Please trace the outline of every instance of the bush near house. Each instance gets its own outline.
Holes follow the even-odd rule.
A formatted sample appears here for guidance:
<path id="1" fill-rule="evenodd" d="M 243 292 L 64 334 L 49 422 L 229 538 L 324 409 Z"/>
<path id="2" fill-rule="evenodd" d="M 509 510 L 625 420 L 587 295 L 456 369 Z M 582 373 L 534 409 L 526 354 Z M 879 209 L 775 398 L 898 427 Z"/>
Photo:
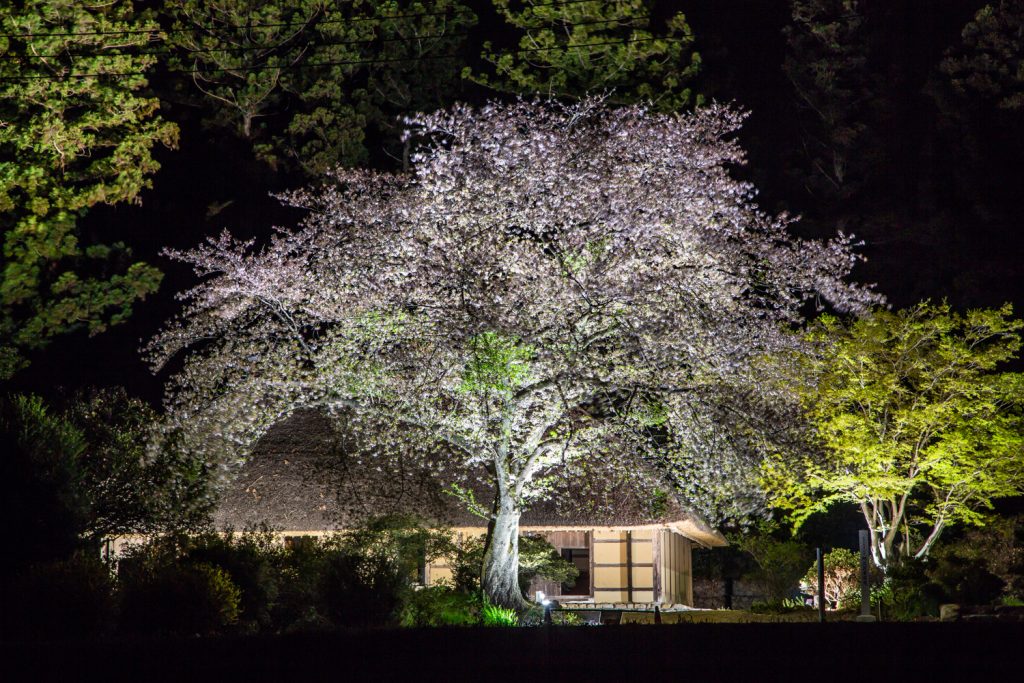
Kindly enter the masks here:
<path id="1" fill-rule="evenodd" d="M 238 622 L 242 593 L 225 569 L 209 562 L 199 561 L 188 556 L 188 537 L 163 538 L 131 550 L 119 563 L 118 579 L 121 608 L 121 629 L 126 632 L 150 635 L 214 635 L 226 632 Z"/>
<path id="2" fill-rule="evenodd" d="M 447 585 L 435 585 L 411 592 L 402 608 L 399 624 L 406 627 L 471 626 L 478 625 L 481 621 L 481 602 L 478 594 L 472 594 L 457 590 Z"/>
<path id="3" fill-rule="evenodd" d="M 101 636 L 116 631 L 126 635 L 173 636 L 311 632 L 340 628 L 499 625 L 525 623 L 518 616 L 483 603 L 479 585 L 483 548 L 481 538 L 454 545 L 448 532 L 432 530 L 408 518 L 389 517 L 372 520 L 357 529 L 323 538 L 303 537 L 279 545 L 269 528 L 256 528 L 228 534 L 209 531 L 158 536 L 127 550 L 116 565 L 108 565 L 91 553 L 80 553 L 68 560 L 35 564 L 0 587 L 4 639 Z M 576 572 L 543 538 L 524 538 L 521 582 L 525 587 L 534 576 L 560 581 L 571 580 Z M 417 584 L 420 565 L 443 554 L 453 559 L 455 581 L 423 588 Z"/>
<path id="4" fill-rule="evenodd" d="M 755 529 L 730 537 L 730 542 L 752 557 L 758 567 L 744 576 L 762 586 L 768 605 L 781 605 L 784 600 L 790 599 L 798 594 L 800 580 L 813 556 L 813 552 L 808 546 L 793 539 L 774 521 L 762 521 Z"/>
<path id="5" fill-rule="evenodd" d="M 67 559 L 33 564 L 0 585 L 0 638 L 7 640 L 18 639 L 30 639 L 79 638 L 104 635 L 116 622 L 116 602 L 114 598 L 114 581 L 107 566 L 95 554 L 77 553 Z"/>
<path id="6" fill-rule="evenodd" d="M 273 627 L 271 608 L 276 602 L 281 582 L 279 577 L 284 549 L 276 545 L 273 533 L 265 527 L 244 530 L 239 533 L 222 534 L 210 532 L 184 537 L 183 557 L 189 562 L 208 564 L 224 570 L 239 590 L 238 619 L 231 629 L 236 632 L 255 633 Z"/>

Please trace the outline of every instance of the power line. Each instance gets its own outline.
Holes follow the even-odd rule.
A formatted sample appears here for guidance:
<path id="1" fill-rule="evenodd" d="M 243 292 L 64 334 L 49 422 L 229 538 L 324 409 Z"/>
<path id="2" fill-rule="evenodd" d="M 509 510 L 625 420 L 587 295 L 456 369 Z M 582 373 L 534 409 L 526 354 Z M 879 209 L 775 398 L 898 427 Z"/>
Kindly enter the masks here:
<path id="1" fill-rule="evenodd" d="M 160 33 L 166 35 L 185 33 L 191 33 L 194 29 L 163 29 L 158 26 L 151 29 L 126 29 L 115 31 L 92 31 L 76 32 L 9 34 L 0 34 L 0 38 L 35 38 L 93 36 L 106 35 L 135 35 Z M 450 11 L 404 14 L 375 17 L 360 17 L 340 19 L 325 19 L 315 22 L 316 24 L 361 23 L 394 19 L 409 18 L 418 18 L 447 15 Z M 298 22 L 279 22 L 250 24 L 237 26 L 221 25 L 232 30 L 246 30 L 264 28 L 297 27 L 309 24 L 313 16 L 304 21 Z"/>
<path id="2" fill-rule="evenodd" d="M 280 46 L 241 46 L 229 48 L 181 48 L 113 53 L 85 52 L 69 52 L 40 55 L 0 55 L 0 59 L 13 59 L 17 60 L 71 57 L 81 57 L 90 58 L 95 57 L 110 58 L 130 56 L 168 56 L 183 53 L 193 54 L 208 53 L 221 53 L 244 52 L 264 50 L 271 52 L 275 50 Z M 407 37 L 389 38 L 376 38 L 359 40 L 339 41 L 326 41 L 304 44 L 305 47 L 324 47 L 379 43 L 401 42 L 437 38 L 452 38 L 469 36 L 468 32 L 420 35 Z"/>
<path id="3" fill-rule="evenodd" d="M 166 73 L 183 73 L 188 74 L 226 72 L 257 72 L 269 70 L 280 70 L 296 68 L 314 68 L 326 66 L 369 65 L 403 62 L 459 58 L 457 54 L 403 58 L 392 58 L 361 60 L 333 60 L 318 62 L 308 62 L 275 66 L 262 65 L 246 67 L 224 68 L 170 69 Z M 510 51 L 514 54 L 523 54 L 544 51 L 573 49 L 648 42 L 659 40 L 678 42 L 685 39 L 662 38 L 652 37 L 651 38 L 578 44 L 571 44 L 521 49 Z M 64 80 L 75 78 L 124 77 L 147 76 L 147 72 L 101 72 L 81 74 L 69 74 L 61 76 L 45 74 L 9 77 L 0 77 L 0 81 L 33 80 L 37 79 Z"/>
<path id="4" fill-rule="evenodd" d="M 0 38 L 36 38 L 120 35 L 164 34 L 169 35 L 192 32 L 192 29 L 163 29 L 157 26 L 149 29 L 127 29 L 104 31 L 84 31 L 37 33 L 12 33 L 0 34 Z M 373 17 L 358 17 L 339 19 L 325 19 L 314 22 L 318 25 L 345 23 L 361 23 L 406 18 L 420 18 L 436 16 L 443 16 L 453 13 L 449 10 L 436 12 L 414 13 Z M 309 24 L 313 17 L 300 22 L 276 22 L 249 24 L 235 26 L 223 25 L 232 30 L 247 30 L 265 28 L 297 27 Z M 523 9 L 582 4 L 595 1 L 593 0 L 565 0 L 563 1 L 525 5 Z M 463 8 L 469 10 L 468 6 Z"/>
<path id="5" fill-rule="evenodd" d="M 40 59 L 55 59 L 63 57 L 98 57 L 111 58 L 129 56 L 152 56 L 173 55 L 180 53 L 200 54 L 205 53 L 229 53 L 265 50 L 272 51 L 277 46 L 238 46 L 227 48 L 199 48 L 177 47 L 173 49 L 166 49 L 112 53 L 92 52 L 66 52 L 28 55 L 0 54 L 0 59 L 15 60 Z M 305 44 L 313 48 L 349 45 L 413 41 L 426 39 L 466 37 L 472 34 L 468 32 L 416 35 L 407 37 L 385 38 L 376 38 L 342 41 L 325 41 Z M 572 23 L 571 27 L 618 23 L 623 23 L 651 19 L 646 16 L 628 17 Z M 546 28 L 546 26 L 524 27 L 530 30 Z"/>

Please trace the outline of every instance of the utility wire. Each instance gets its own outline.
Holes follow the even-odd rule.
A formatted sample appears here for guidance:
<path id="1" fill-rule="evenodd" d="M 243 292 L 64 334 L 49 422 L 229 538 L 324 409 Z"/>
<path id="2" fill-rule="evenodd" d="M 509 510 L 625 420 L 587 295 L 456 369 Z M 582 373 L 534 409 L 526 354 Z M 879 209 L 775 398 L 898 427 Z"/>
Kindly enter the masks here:
<path id="1" fill-rule="evenodd" d="M 99 57 L 104 58 L 175 55 L 182 53 L 192 54 L 207 53 L 227 53 L 266 50 L 270 52 L 281 46 L 267 45 L 260 46 L 242 46 L 227 48 L 180 48 L 112 53 L 92 52 L 67 52 L 47 54 L 27 55 L 0 55 L 0 59 L 12 59 L 16 60 L 70 57 L 83 57 L 88 58 Z M 458 33 L 418 35 L 408 37 L 386 38 L 375 38 L 359 40 L 311 42 L 302 44 L 302 47 L 308 47 L 312 48 L 379 43 L 402 42 L 436 38 L 452 38 L 469 36 L 468 31 Z"/>
<path id="2" fill-rule="evenodd" d="M 158 26 L 150 29 L 126 29 L 114 31 L 93 31 L 49 33 L 26 33 L 0 34 L 0 38 L 36 38 L 111 35 L 129 35 L 152 34 L 158 33 L 168 35 L 187 33 L 191 33 L 194 29 L 163 29 Z M 315 24 L 363 23 L 373 21 L 407 18 L 418 18 L 447 15 L 451 13 L 447 10 L 442 12 L 420 13 L 371 17 L 359 17 L 339 19 L 325 19 L 315 22 Z M 301 22 L 280 22 L 239 25 L 222 25 L 228 30 L 247 30 L 263 28 L 298 27 L 308 24 L 314 19 L 311 17 Z"/>
<path id="3" fill-rule="evenodd" d="M 105 31 L 85 31 L 42 33 L 12 33 L 0 34 L 0 38 L 37 38 L 118 35 L 136 35 L 160 33 L 167 35 L 186 33 L 191 33 L 193 29 L 162 29 L 158 26 L 150 29 L 128 29 Z M 436 12 L 414 13 L 373 17 L 359 17 L 339 19 L 325 19 L 315 22 L 316 25 L 346 23 L 360 23 L 405 18 L 420 18 L 453 14 L 450 10 Z M 313 19 L 312 17 L 300 22 L 277 22 L 240 25 L 225 25 L 231 30 L 246 30 L 264 28 L 297 27 L 307 24 Z M 567 0 L 558 2 L 541 3 L 525 5 L 520 11 L 530 8 L 539 8 L 587 3 L 595 0 Z"/>
<path id="4" fill-rule="evenodd" d="M 256 72 L 270 70 L 313 68 L 325 66 L 370 65 L 400 62 L 460 58 L 457 54 L 401 58 L 390 58 L 363 60 L 348 60 L 315 62 L 307 62 L 275 66 L 263 65 L 233 68 L 213 67 L 190 69 L 168 69 L 166 73 L 183 73 L 188 74 L 226 72 Z M 687 39 L 659 38 L 654 37 L 640 39 L 578 44 L 571 44 L 521 49 L 510 52 L 514 54 L 523 54 L 544 51 L 573 49 L 650 42 L 658 40 L 677 42 Z M 72 78 L 122 77 L 147 76 L 147 72 L 105 72 L 70 74 L 57 77 L 53 74 L 38 74 L 10 77 L 0 77 L 0 81 L 33 80 L 37 79 L 64 80 Z"/>
<path id="5" fill-rule="evenodd" d="M 226 48 L 195 48 L 179 47 L 168 49 L 111 53 L 97 52 L 66 52 L 28 55 L 0 54 L 0 60 L 53 59 L 64 57 L 98 57 L 111 58 L 127 56 L 150 56 L 173 55 L 181 53 L 197 54 L 204 53 L 228 53 L 267 50 L 275 50 L 278 46 L 269 45 L 265 46 L 241 46 Z M 358 40 L 313 42 L 303 45 L 312 48 L 364 44 L 400 42 L 439 38 L 469 37 L 469 31 L 459 33 L 417 35 L 406 37 L 384 38 L 374 38 Z M 621 23 L 650 19 L 649 15 L 572 23 L 572 27 L 604 24 Z M 546 26 L 527 27 L 530 30 L 546 28 Z"/>

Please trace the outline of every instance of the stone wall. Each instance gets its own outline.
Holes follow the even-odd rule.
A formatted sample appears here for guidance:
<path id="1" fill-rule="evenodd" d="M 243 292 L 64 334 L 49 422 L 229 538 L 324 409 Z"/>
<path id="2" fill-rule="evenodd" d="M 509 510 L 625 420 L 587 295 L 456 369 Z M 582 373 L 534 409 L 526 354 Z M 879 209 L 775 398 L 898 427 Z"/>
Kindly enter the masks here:
<path id="1" fill-rule="evenodd" d="M 718 609 L 726 607 L 726 579 L 694 577 L 693 582 L 694 601 L 693 606 L 697 608 L 712 609 Z M 732 609 L 748 610 L 754 601 L 764 601 L 768 598 L 763 588 L 758 582 L 741 579 L 733 579 Z"/>

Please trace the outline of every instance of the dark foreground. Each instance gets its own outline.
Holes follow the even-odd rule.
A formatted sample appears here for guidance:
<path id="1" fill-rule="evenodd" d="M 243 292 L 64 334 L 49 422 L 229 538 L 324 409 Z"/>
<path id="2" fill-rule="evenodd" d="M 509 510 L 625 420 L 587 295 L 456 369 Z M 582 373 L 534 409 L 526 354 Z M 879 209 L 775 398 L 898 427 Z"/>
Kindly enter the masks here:
<path id="1" fill-rule="evenodd" d="M 687 624 L 680 625 L 513 629 L 447 629 L 368 631 L 329 635 L 172 640 L 108 640 L 96 642 L 0 643 L 0 680 L 247 681 L 595 681 L 707 681 L 882 680 L 979 681 L 1024 680 L 1024 624 L 976 623 L 869 624 L 836 623 L 830 624 Z"/>

